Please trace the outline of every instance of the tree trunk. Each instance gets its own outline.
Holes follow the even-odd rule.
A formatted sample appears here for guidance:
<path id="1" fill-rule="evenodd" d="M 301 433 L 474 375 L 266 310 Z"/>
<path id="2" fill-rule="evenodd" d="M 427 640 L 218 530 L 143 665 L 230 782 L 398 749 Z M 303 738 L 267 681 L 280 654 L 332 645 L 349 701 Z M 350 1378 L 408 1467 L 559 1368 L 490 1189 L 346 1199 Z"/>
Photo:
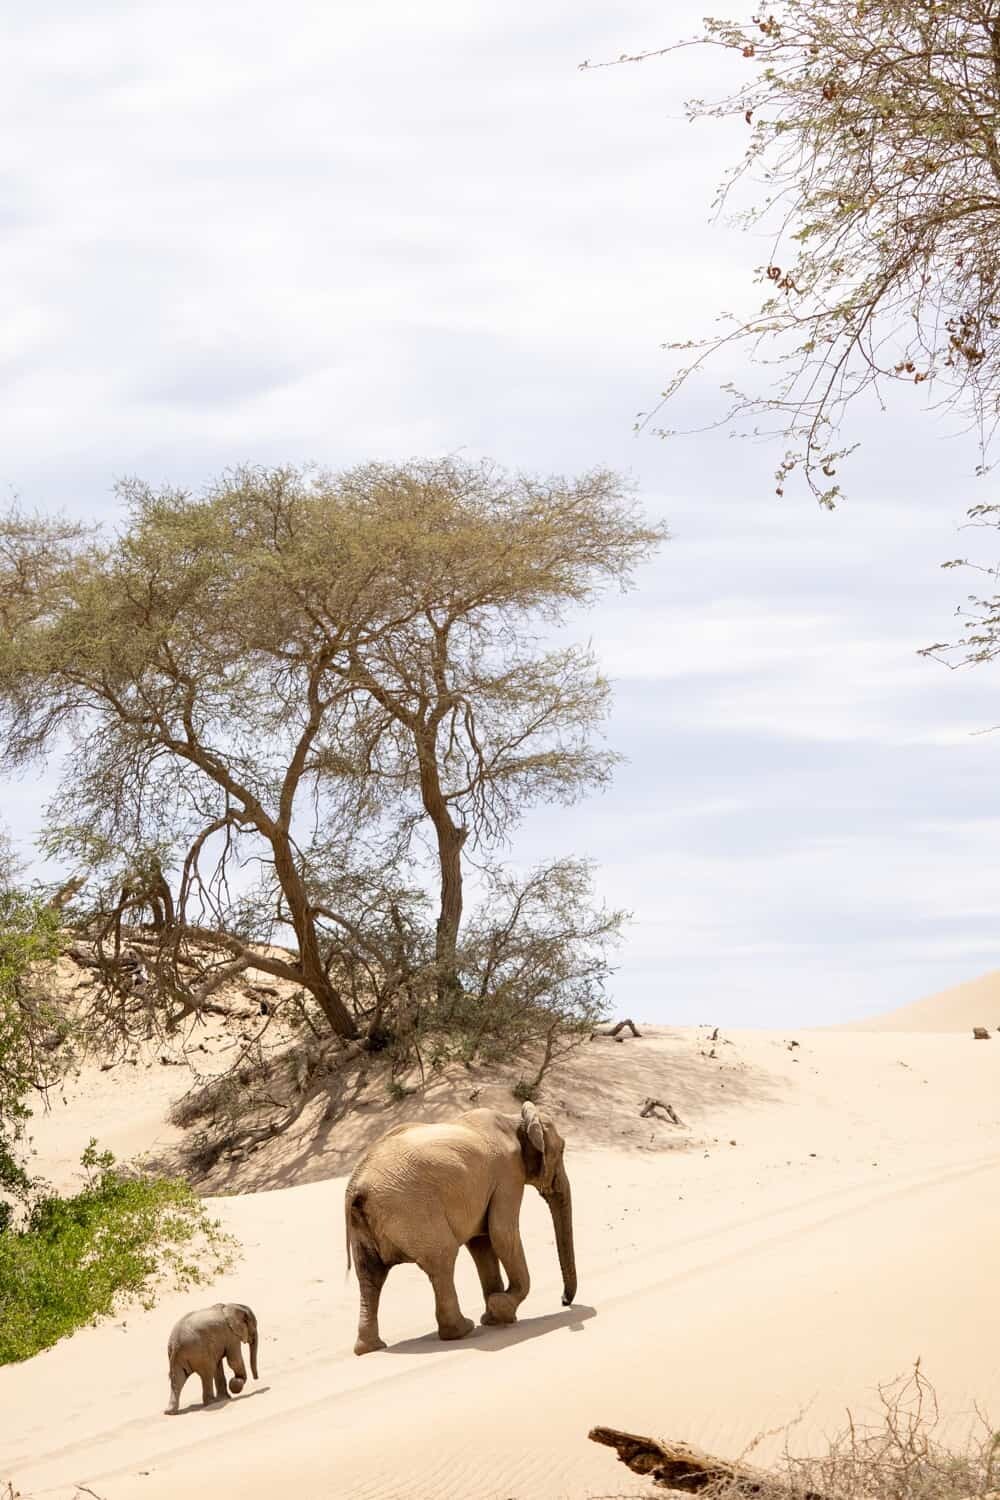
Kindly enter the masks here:
<path id="1" fill-rule="evenodd" d="M 300 950 L 303 984 L 316 999 L 335 1034 L 349 1040 L 357 1038 L 357 1027 L 354 1019 L 342 1000 L 340 992 L 330 981 L 320 961 L 314 927 L 310 929 L 300 941 Z M 304 946 L 310 955 L 307 962 Z"/>
<path id="2" fill-rule="evenodd" d="M 440 908 L 436 926 L 435 956 L 438 976 L 438 999 L 446 1003 L 457 994 L 458 986 L 456 955 L 463 908 L 463 880 L 461 853 L 466 837 L 465 830 L 455 826 L 446 812 L 443 822 L 437 826 L 440 875 Z"/>
<path id="3" fill-rule="evenodd" d="M 272 836 L 276 871 L 287 902 L 298 944 L 300 969 L 303 984 L 318 1002 L 333 1032 L 340 1037 L 351 1040 L 358 1036 L 355 1020 L 344 1004 L 339 991 L 330 981 L 323 964 L 313 915 L 306 892 L 286 838 Z"/>
<path id="4" fill-rule="evenodd" d="M 446 1007 L 453 1003 L 458 991 L 456 954 L 463 907 L 462 851 L 468 830 L 455 824 L 441 786 L 437 757 L 436 731 L 425 729 L 418 739 L 421 796 L 424 807 L 434 827 L 437 840 L 440 883 L 440 905 L 436 928 L 435 952 L 438 1001 Z"/>

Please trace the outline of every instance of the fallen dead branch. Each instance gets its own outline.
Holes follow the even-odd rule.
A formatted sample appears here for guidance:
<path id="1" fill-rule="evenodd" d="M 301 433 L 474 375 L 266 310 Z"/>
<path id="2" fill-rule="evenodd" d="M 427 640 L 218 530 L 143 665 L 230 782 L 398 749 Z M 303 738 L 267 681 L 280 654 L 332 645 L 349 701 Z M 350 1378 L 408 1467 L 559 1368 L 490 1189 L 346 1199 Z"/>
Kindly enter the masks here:
<path id="1" fill-rule="evenodd" d="M 653 1114 L 658 1109 L 664 1112 L 669 1120 L 676 1125 L 682 1126 L 683 1122 L 670 1104 L 655 1098 L 646 1098 L 640 1111 L 640 1118 L 646 1118 Z"/>
<path id="2" fill-rule="evenodd" d="M 631 1471 L 667 1488 L 693 1493 L 720 1484 L 746 1495 L 756 1495 L 777 1489 L 782 1481 L 772 1474 L 711 1456 L 682 1442 L 665 1442 L 599 1425 L 589 1431 L 589 1440 L 615 1449 L 618 1457 Z M 826 1500 L 825 1496 L 813 1491 L 803 1491 L 798 1500 Z"/>
<path id="3" fill-rule="evenodd" d="M 624 1041 L 624 1037 L 620 1034 L 626 1026 L 630 1029 L 632 1036 L 641 1039 L 641 1034 L 631 1019 L 627 1018 L 613 1025 L 609 1024 L 595 1029 L 591 1034 L 590 1039 L 607 1038 L 620 1043 Z"/>
<path id="4" fill-rule="evenodd" d="M 589 1440 L 614 1449 L 619 1460 L 634 1473 L 665 1488 L 690 1493 L 705 1492 L 705 1500 L 741 1500 L 752 1495 L 765 1500 L 1000 1500 L 996 1485 L 1000 1438 L 986 1414 L 975 1407 L 978 1428 L 956 1450 L 936 1437 L 940 1420 L 937 1396 L 916 1362 L 911 1374 L 879 1387 L 883 1419 L 872 1426 L 860 1426 L 848 1411 L 848 1428 L 828 1440 L 828 1451 L 820 1458 L 794 1458 L 786 1449 L 782 1465 L 775 1471 L 760 1470 L 744 1462 L 718 1458 L 681 1441 L 660 1440 L 603 1426 L 590 1429 Z"/>
<path id="5" fill-rule="evenodd" d="M 745 1495 L 792 1493 L 792 1486 L 779 1475 L 711 1456 L 680 1441 L 664 1442 L 606 1427 L 594 1427 L 588 1434 L 590 1440 L 615 1449 L 618 1457 L 631 1471 L 666 1488 L 691 1493 L 722 1485 L 728 1495 L 736 1492 Z M 794 1492 L 795 1500 L 831 1500 L 824 1492 L 813 1489 L 800 1489 L 796 1485 Z M 1000 1500 L 1000 1490 L 993 1489 L 969 1497 L 965 1500 Z"/>

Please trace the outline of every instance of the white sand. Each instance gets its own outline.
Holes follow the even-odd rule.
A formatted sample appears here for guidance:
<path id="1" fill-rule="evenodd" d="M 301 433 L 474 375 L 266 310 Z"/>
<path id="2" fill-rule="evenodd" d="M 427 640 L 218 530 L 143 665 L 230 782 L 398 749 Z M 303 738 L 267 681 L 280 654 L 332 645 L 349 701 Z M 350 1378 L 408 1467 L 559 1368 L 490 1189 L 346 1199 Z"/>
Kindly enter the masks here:
<path id="1" fill-rule="evenodd" d="M 545 1204 L 529 1189 L 521 1221 L 534 1284 L 518 1325 L 445 1346 L 434 1335 L 430 1287 L 414 1267 L 393 1270 L 382 1298 L 384 1353 L 352 1356 L 358 1289 L 344 1274 L 341 1147 L 283 1157 L 277 1179 L 298 1185 L 215 1200 L 213 1207 L 244 1244 L 244 1258 L 220 1283 L 80 1333 L 23 1365 L 0 1369 L 0 1474 L 26 1496 L 81 1500 L 80 1483 L 105 1500 L 200 1500 L 225 1488 L 247 1500 L 448 1500 L 533 1500 L 649 1492 L 586 1434 L 597 1422 L 686 1440 L 735 1457 L 756 1432 L 806 1413 L 793 1438 L 798 1449 L 814 1449 L 850 1405 L 861 1415 L 872 1409 L 876 1384 L 904 1373 L 918 1356 L 960 1429 L 976 1399 L 1000 1414 L 1000 1306 L 995 1271 L 1000 1212 L 1000 1036 L 980 1044 L 938 1004 L 937 1031 L 831 1030 L 796 1034 L 730 1033 L 711 1059 L 705 1032 L 653 1030 L 640 1041 L 594 1043 L 557 1077 L 548 1097 L 566 1136 L 575 1201 L 579 1304 L 561 1310 L 559 1274 Z M 197 1380 L 188 1384 L 180 1417 L 166 1418 L 166 1334 L 179 1312 L 223 1297 L 250 1302 L 261 1322 L 260 1379 L 229 1404 L 202 1410 Z M 163 1135 L 164 1072 L 138 1069 L 112 1084 L 86 1083 L 87 1107 L 71 1105 L 41 1124 L 39 1166 L 70 1161 L 91 1129 L 115 1146 Z M 637 1117 L 647 1094 L 673 1102 L 687 1129 Z M 471 1261 L 461 1257 L 460 1295 L 470 1316 L 482 1311 Z M 399 1107 L 370 1106 L 366 1133 L 375 1134 L 399 1117 Z M 408 1113 L 441 1112 L 442 1100 L 409 1100 Z M 325 1163 L 339 1171 L 312 1181 Z"/>

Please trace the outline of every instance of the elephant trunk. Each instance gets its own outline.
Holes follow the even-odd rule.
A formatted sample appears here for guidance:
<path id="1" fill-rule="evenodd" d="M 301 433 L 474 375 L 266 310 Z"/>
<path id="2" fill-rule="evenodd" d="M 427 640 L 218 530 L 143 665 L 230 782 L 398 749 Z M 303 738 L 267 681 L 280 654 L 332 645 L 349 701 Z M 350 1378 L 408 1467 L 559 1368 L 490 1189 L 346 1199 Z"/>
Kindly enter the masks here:
<path id="1" fill-rule="evenodd" d="M 568 1178 L 560 1165 L 547 1198 L 555 1232 L 557 1251 L 564 1284 L 563 1305 L 569 1306 L 573 1303 L 577 1289 L 577 1279 L 573 1235 L 571 1191 Z"/>
<path id="2" fill-rule="evenodd" d="M 251 1325 L 249 1347 L 250 1361 L 251 1369 L 254 1380 L 259 1379 L 257 1365 L 258 1335 L 256 1320 Z"/>

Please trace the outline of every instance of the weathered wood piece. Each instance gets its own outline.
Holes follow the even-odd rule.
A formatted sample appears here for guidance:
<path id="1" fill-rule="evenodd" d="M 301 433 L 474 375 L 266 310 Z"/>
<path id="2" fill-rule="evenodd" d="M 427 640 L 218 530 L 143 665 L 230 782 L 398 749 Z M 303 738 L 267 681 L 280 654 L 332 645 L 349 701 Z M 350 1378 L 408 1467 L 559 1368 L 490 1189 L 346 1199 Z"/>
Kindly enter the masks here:
<path id="1" fill-rule="evenodd" d="M 646 1098 L 640 1111 L 640 1117 L 644 1118 L 650 1116 L 657 1109 L 663 1110 L 671 1122 L 679 1126 L 684 1124 L 671 1105 L 655 1098 Z"/>
<path id="2" fill-rule="evenodd" d="M 973 1037 L 978 1040 L 991 1039 L 990 1034 L 987 1028 L 979 1026 L 973 1027 Z"/>
<path id="3" fill-rule="evenodd" d="M 720 1483 L 746 1496 L 766 1494 L 777 1496 L 783 1493 L 791 1500 L 829 1500 L 822 1492 L 800 1488 L 781 1475 L 712 1456 L 683 1442 L 658 1440 L 598 1425 L 587 1434 L 592 1441 L 615 1449 L 619 1460 L 633 1472 L 666 1488 L 694 1493 Z M 990 1490 L 979 1496 L 977 1500 L 1000 1500 L 1000 1490 Z"/>
<path id="4" fill-rule="evenodd" d="M 631 1471 L 667 1488 L 694 1493 L 718 1483 L 727 1483 L 746 1496 L 787 1488 L 780 1477 L 746 1465 L 717 1458 L 679 1441 L 665 1442 L 599 1425 L 589 1431 L 590 1440 L 615 1449 L 618 1457 Z M 826 1500 L 816 1491 L 797 1492 L 796 1500 Z"/>
<path id="5" fill-rule="evenodd" d="M 591 1041 L 595 1038 L 604 1038 L 613 1039 L 618 1042 L 623 1042 L 624 1038 L 620 1034 L 625 1027 L 629 1028 L 633 1036 L 641 1039 L 641 1034 L 631 1019 L 627 1018 L 613 1025 L 609 1024 L 596 1029 L 591 1034 Z"/>

